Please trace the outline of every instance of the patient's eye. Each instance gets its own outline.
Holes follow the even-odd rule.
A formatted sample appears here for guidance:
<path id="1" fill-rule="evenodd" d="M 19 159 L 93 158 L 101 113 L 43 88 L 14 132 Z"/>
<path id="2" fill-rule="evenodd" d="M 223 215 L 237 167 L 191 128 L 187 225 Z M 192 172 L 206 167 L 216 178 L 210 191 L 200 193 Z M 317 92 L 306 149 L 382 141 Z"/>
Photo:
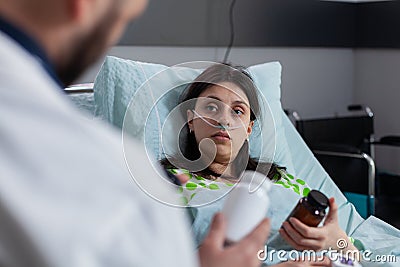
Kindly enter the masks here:
<path id="1" fill-rule="evenodd" d="M 204 107 L 205 111 L 211 112 L 215 112 L 218 111 L 218 106 L 217 106 L 213 104 L 208 104 L 210 105 L 207 105 Z"/>
<path id="2" fill-rule="evenodd" d="M 244 114 L 244 111 L 240 109 L 233 109 L 232 111 L 235 115 L 240 116 Z"/>

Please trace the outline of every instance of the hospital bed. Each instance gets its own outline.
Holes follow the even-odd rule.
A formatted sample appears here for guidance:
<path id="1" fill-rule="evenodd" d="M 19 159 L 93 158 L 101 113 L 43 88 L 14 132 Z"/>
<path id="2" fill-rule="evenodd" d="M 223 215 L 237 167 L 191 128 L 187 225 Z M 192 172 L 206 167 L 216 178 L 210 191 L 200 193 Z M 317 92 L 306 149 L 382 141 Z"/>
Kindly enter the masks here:
<path id="1" fill-rule="evenodd" d="M 124 125 L 124 119 L 127 113 L 131 127 L 129 134 L 143 142 L 147 149 L 157 159 L 163 158 L 163 152 L 160 148 L 161 131 L 160 126 L 167 116 L 171 109 L 177 105 L 177 93 L 183 91 L 181 87 L 194 79 L 202 71 L 185 65 L 174 69 L 163 65 L 126 60 L 114 57 L 107 57 L 94 83 L 94 94 L 89 87 L 87 92 L 74 92 L 71 88 L 68 93 L 78 105 L 97 118 L 112 124 L 121 130 Z M 278 61 L 249 67 L 249 71 L 267 102 L 273 118 L 274 135 L 265 135 L 262 140 L 252 136 L 250 140 L 251 147 L 250 152 L 261 156 L 259 149 L 261 140 L 268 147 L 275 147 L 273 160 L 280 165 L 287 167 L 288 172 L 305 180 L 310 187 L 321 191 L 330 197 L 334 197 L 339 207 L 339 224 L 346 233 L 356 240 L 362 240 L 358 243 L 359 248 L 373 250 L 373 255 L 388 254 L 398 257 L 396 262 L 400 262 L 400 231 L 372 216 L 365 220 L 359 215 L 354 207 L 341 192 L 315 157 L 282 109 L 280 98 L 281 66 Z M 271 219 L 271 231 L 277 230 L 292 208 L 291 206 L 283 210 L 276 210 Z M 216 209 L 211 208 L 203 210 L 198 216 L 204 216 L 204 222 L 210 218 Z M 177 88 L 177 92 L 166 94 L 164 88 Z M 133 106 L 140 107 L 133 112 L 128 109 L 132 106 L 131 99 L 136 101 Z M 276 203 L 280 205 L 285 202 L 285 198 L 281 196 L 276 196 L 280 198 Z M 206 232 L 207 228 L 197 229 L 195 225 L 193 231 Z M 381 266 L 398 266 L 391 264 L 384 264 Z M 150 139 L 145 133 L 152 133 Z M 151 102 L 150 109 L 146 102 Z M 200 226 L 207 226 L 207 222 Z"/>

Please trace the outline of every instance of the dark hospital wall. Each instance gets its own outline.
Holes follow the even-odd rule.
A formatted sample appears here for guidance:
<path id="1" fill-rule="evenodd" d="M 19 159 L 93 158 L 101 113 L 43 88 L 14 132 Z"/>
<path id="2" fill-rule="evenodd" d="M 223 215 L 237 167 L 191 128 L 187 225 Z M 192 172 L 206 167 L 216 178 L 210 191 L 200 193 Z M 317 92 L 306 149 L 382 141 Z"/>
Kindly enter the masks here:
<path id="1" fill-rule="evenodd" d="M 253 46 L 268 47 L 337 47 L 356 48 L 360 47 L 381 48 L 400 48 L 400 35 L 398 34 L 400 27 L 400 3 L 396 1 L 357 4 L 314 0 L 237 0 L 235 5 L 234 12 L 235 37 L 234 46 L 249 47 Z M 229 17 L 229 8 L 233 0 L 151 0 L 145 14 L 137 21 L 129 26 L 119 45 L 156 46 L 228 46 L 230 36 Z"/>

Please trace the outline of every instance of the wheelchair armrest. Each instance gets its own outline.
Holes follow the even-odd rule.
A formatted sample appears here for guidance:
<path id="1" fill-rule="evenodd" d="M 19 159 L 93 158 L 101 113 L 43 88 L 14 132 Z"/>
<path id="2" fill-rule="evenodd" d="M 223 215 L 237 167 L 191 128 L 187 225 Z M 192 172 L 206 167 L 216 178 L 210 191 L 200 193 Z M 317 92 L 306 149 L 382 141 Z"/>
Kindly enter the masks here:
<path id="1" fill-rule="evenodd" d="M 319 155 L 323 155 L 333 157 L 334 157 L 357 158 L 365 161 L 368 165 L 369 170 L 368 171 L 368 194 L 372 199 L 375 195 L 375 179 L 376 169 L 374 160 L 367 154 L 365 153 L 355 153 L 339 151 L 335 151 L 319 150 L 315 149 L 312 153 Z M 374 207 L 372 204 L 371 209 L 372 214 L 374 214 Z"/>
<path id="2" fill-rule="evenodd" d="M 367 154 L 360 152 L 362 153 L 353 153 L 336 151 L 318 150 L 313 150 L 313 153 L 317 155 L 322 155 L 330 157 L 338 157 L 353 158 L 357 158 L 365 161 L 368 165 L 368 193 L 369 197 L 371 200 L 369 208 L 369 214 L 375 214 L 375 205 L 373 200 L 375 197 L 375 177 L 376 169 L 374 160 Z"/>
<path id="3" fill-rule="evenodd" d="M 356 147 L 347 145 L 330 143 L 318 143 L 310 146 L 311 148 L 311 150 L 325 151 L 341 153 L 361 154 L 362 152 L 361 150 Z"/>
<path id="4" fill-rule="evenodd" d="M 382 145 L 395 146 L 400 146 L 400 136 L 383 136 L 378 142 L 374 142 L 374 144 Z"/>

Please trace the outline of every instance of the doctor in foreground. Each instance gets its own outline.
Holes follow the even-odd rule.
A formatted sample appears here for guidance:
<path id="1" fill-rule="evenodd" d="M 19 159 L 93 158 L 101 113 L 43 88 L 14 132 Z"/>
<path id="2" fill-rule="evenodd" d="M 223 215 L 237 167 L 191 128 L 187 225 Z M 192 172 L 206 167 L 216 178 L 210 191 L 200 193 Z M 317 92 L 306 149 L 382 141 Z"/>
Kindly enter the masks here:
<path id="1" fill-rule="evenodd" d="M 191 266 L 198 266 L 198 257 L 192 254 L 193 246 L 188 234 L 188 228 L 182 213 L 154 200 L 141 191 L 131 178 L 125 165 L 120 135 L 106 126 L 88 120 L 75 110 L 63 94 L 62 88 L 70 84 L 92 63 L 117 41 L 127 23 L 141 14 L 146 6 L 146 0 L 0 0 L 0 209 L 0 266 Z M 268 220 L 264 220 L 256 229 L 240 242 L 226 249 L 223 247 L 225 226 L 224 218 L 218 214 L 214 219 L 211 229 L 200 250 L 201 266 L 258 266 L 257 251 L 264 245 L 269 229 Z M 156 183 L 158 179 L 139 144 L 132 142 L 137 148 L 136 168 L 135 175 L 145 175 Z M 328 263 L 287 262 L 280 266 L 300 266 L 327 265 Z M 171 193 L 168 188 L 160 188 L 158 193 L 167 197 Z"/>

